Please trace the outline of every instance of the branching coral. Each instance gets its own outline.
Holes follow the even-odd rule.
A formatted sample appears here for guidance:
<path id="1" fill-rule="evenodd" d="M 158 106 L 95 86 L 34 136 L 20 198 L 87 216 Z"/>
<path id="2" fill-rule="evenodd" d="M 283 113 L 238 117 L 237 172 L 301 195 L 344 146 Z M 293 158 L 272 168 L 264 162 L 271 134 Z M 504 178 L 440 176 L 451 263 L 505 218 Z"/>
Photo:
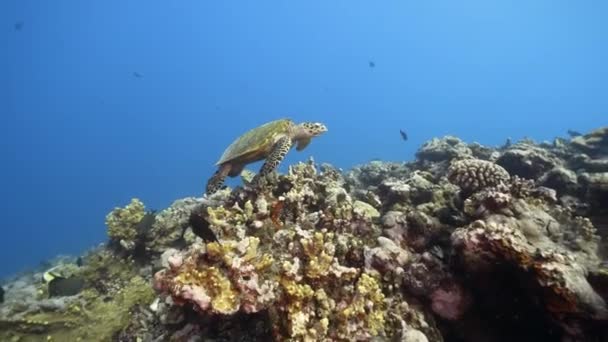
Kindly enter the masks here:
<path id="1" fill-rule="evenodd" d="M 311 279 L 317 279 L 323 276 L 327 275 L 333 259 L 335 248 L 333 244 L 333 234 L 331 233 L 324 234 L 321 232 L 316 232 L 310 237 L 304 237 L 299 240 L 305 256 L 307 257 L 307 261 L 305 265 L 305 275 Z"/>
<path id="2" fill-rule="evenodd" d="M 367 273 L 363 273 L 359 279 L 355 287 L 354 294 L 350 302 L 342 301 L 337 304 L 338 310 L 337 319 L 343 322 L 343 326 L 346 330 L 340 329 L 343 335 L 337 337 L 344 338 L 348 336 L 353 336 L 357 339 L 369 339 L 370 337 L 379 335 L 382 331 L 385 320 L 385 309 L 384 296 L 380 288 L 378 281 Z M 364 329 L 359 325 L 352 323 L 358 321 L 364 322 Z"/>

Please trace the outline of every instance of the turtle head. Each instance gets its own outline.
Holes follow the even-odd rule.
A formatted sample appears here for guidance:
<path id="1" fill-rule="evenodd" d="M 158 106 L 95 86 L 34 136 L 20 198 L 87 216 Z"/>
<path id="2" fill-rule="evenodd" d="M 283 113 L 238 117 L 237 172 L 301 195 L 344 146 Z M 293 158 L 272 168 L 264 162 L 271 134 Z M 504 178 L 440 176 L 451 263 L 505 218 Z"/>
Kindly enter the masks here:
<path id="1" fill-rule="evenodd" d="M 310 138 L 318 136 L 324 133 L 328 130 L 324 124 L 316 122 L 304 122 L 298 125 L 298 132 L 297 134 L 299 138 Z"/>

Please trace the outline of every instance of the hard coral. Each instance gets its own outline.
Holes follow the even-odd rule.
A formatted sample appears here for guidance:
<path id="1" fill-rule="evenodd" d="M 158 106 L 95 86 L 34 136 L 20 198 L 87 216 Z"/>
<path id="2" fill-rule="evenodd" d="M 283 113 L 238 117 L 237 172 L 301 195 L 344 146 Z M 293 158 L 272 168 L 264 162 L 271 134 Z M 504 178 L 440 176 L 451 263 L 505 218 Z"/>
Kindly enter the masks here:
<path id="1" fill-rule="evenodd" d="M 452 163 L 448 171 L 448 178 L 452 183 L 457 185 L 466 191 L 474 192 L 484 188 L 497 186 L 506 183 L 510 178 L 509 173 L 502 167 L 494 163 L 482 160 L 474 159 L 467 159 L 463 160 L 457 160 Z"/>
<path id="2" fill-rule="evenodd" d="M 130 249 L 134 247 L 138 232 L 137 227 L 146 214 L 144 204 L 138 199 L 134 198 L 128 205 L 123 208 L 117 207 L 106 216 L 106 223 L 108 230 L 108 235 L 111 240 L 118 242 L 126 249 Z"/>
<path id="3" fill-rule="evenodd" d="M 233 241 L 223 241 L 222 244 L 215 242 L 207 244 L 205 249 L 199 245 L 193 246 L 187 253 L 180 262 L 170 262 L 170 268 L 158 272 L 155 276 L 154 286 L 159 291 L 170 295 L 176 303 L 181 304 L 189 303 L 194 304 L 199 311 L 222 314 L 232 314 L 240 310 L 250 313 L 259 311 L 265 308 L 274 300 L 273 289 L 277 286 L 276 282 L 266 279 L 265 272 L 272 263 L 272 258 L 269 254 L 258 253 L 259 238 L 249 237 L 239 242 Z"/>

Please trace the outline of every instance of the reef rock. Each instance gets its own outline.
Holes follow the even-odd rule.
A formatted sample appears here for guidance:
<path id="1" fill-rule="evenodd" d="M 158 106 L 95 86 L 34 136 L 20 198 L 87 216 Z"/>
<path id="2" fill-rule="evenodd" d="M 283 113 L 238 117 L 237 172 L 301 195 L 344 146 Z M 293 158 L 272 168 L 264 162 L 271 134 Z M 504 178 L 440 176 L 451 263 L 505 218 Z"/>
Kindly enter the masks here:
<path id="1" fill-rule="evenodd" d="M 587 134 L 581 136 L 575 137 L 570 141 L 573 147 L 580 150 L 584 152 L 593 158 L 596 159 L 603 157 L 608 157 L 608 127 L 601 127 Z"/>

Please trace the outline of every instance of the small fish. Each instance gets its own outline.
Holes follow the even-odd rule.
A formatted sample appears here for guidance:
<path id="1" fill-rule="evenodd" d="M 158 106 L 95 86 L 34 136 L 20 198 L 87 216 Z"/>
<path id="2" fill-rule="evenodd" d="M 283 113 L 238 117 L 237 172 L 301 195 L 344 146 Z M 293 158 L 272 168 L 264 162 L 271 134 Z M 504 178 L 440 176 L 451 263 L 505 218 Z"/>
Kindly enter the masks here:
<path id="1" fill-rule="evenodd" d="M 141 78 L 144 76 L 138 72 L 134 71 L 136 72 L 133 72 L 133 76 L 137 78 Z"/>
<path id="2" fill-rule="evenodd" d="M 407 141 L 408 139 L 407 133 L 405 131 L 401 130 L 400 129 L 400 133 L 402 140 Z"/>
<path id="3" fill-rule="evenodd" d="M 76 260 L 76 264 L 78 267 L 82 267 L 84 263 L 83 260 L 83 259 L 80 255 Z"/>
<path id="4" fill-rule="evenodd" d="M 582 136 L 582 133 L 579 132 L 574 130 L 568 129 L 567 132 L 568 135 L 572 138 L 580 136 Z"/>
<path id="5" fill-rule="evenodd" d="M 46 283 L 50 283 L 53 279 L 60 278 L 63 276 L 55 271 L 60 266 L 56 266 L 44 272 L 42 276 L 42 280 Z"/>
<path id="6" fill-rule="evenodd" d="M 14 29 L 15 31 L 19 31 L 23 28 L 24 22 L 22 21 L 17 21 L 14 25 Z"/>
<path id="7" fill-rule="evenodd" d="M 370 68 L 374 68 L 376 65 L 374 61 L 369 61 L 368 64 Z"/>
<path id="8" fill-rule="evenodd" d="M 441 260 L 443 260 L 445 259 L 445 255 L 441 247 L 440 247 L 436 245 L 432 247 L 431 248 L 429 252 L 434 256 Z"/>
<path id="9" fill-rule="evenodd" d="M 2 286 L 0 286 L 0 303 L 3 303 L 4 301 L 4 296 L 5 292 Z"/>
<path id="10" fill-rule="evenodd" d="M 219 242 L 214 232 L 210 229 L 208 221 L 199 213 L 194 212 L 190 215 L 189 222 L 193 233 L 198 236 L 206 242 Z"/>

